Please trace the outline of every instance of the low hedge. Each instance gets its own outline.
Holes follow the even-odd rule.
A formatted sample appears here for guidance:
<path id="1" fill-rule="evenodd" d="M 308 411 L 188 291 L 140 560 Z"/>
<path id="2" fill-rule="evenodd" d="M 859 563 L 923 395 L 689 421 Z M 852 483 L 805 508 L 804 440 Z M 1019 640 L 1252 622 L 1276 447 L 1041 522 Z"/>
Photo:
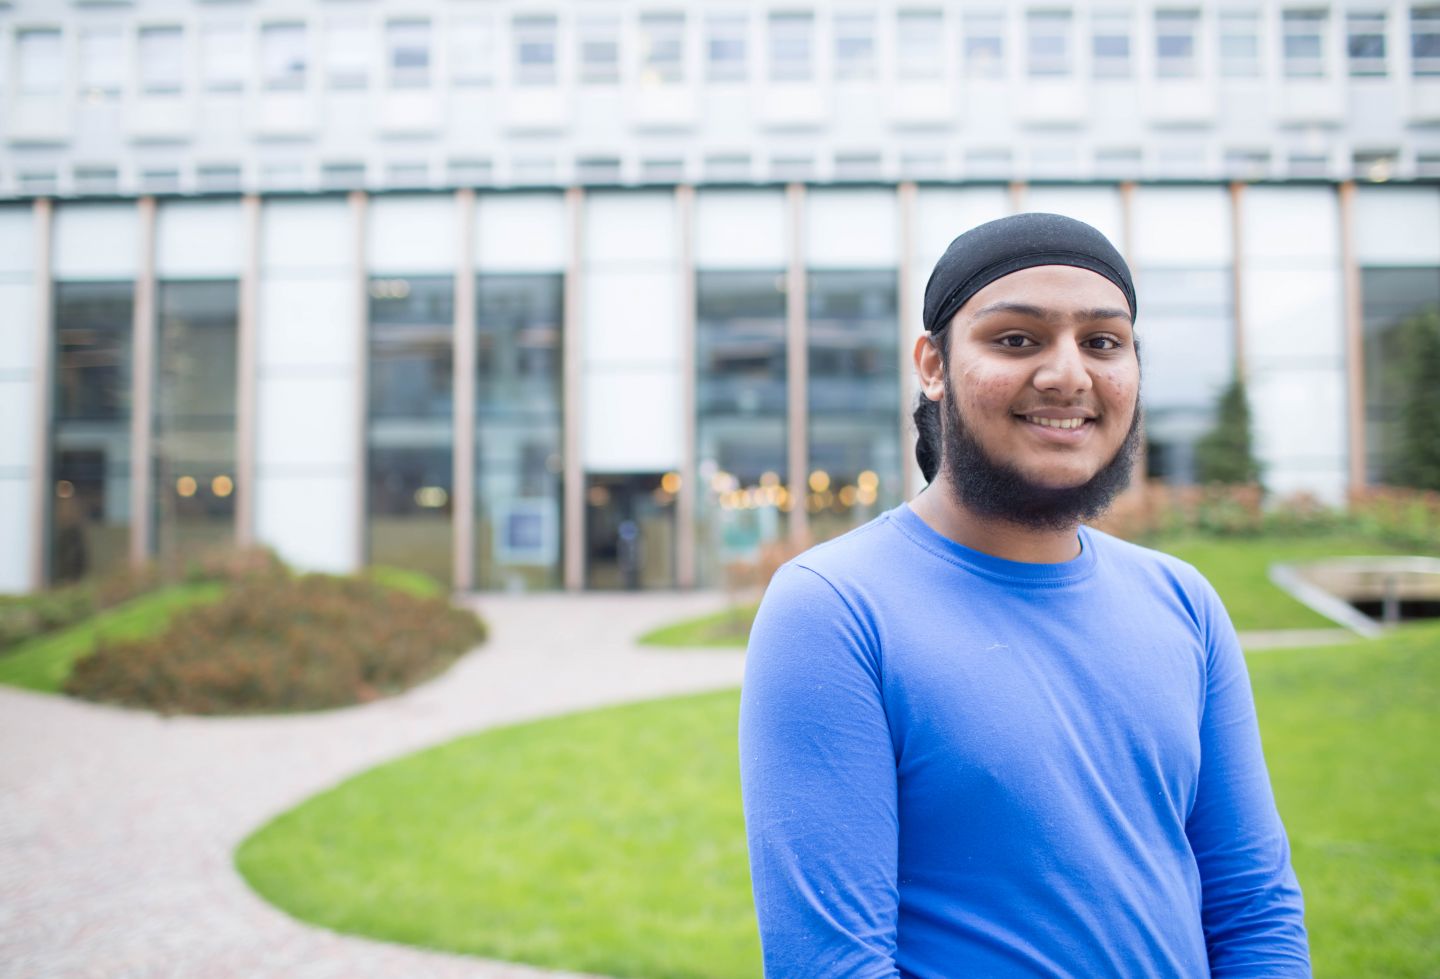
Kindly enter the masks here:
<path id="1" fill-rule="evenodd" d="M 101 641 L 91 654 L 76 663 L 64 691 L 82 698 L 176 713 L 217 714 L 324 709 L 360 703 L 402 690 L 437 674 L 486 637 L 483 625 L 472 613 L 454 608 L 442 597 L 425 597 L 368 579 L 313 575 L 292 577 L 282 572 L 238 576 L 223 599 L 179 613 L 162 633 L 135 641 Z"/>

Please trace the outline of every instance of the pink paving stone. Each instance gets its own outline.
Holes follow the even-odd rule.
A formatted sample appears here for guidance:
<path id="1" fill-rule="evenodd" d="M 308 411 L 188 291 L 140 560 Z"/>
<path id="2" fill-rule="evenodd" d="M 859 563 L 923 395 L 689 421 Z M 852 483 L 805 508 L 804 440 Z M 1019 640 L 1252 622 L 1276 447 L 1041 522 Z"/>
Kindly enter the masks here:
<path id="1" fill-rule="evenodd" d="M 671 652 L 642 650 L 632 639 L 657 624 L 719 609 L 719 595 L 619 595 L 485 597 L 475 603 L 491 627 L 491 641 L 442 676 L 402 696 L 356 708 L 301 715 L 231 718 L 169 718 L 0 687 L 0 976 L 30 979 L 197 977 L 205 979 L 383 979 L 524 979 L 564 975 L 531 967 L 431 952 L 336 934 L 296 921 L 258 898 L 233 869 L 233 852 L 262 823 L 324 789 L 382 762 L 479 730 L 602 705 L 736 686 L 744 669 L 739 652 Z"/>

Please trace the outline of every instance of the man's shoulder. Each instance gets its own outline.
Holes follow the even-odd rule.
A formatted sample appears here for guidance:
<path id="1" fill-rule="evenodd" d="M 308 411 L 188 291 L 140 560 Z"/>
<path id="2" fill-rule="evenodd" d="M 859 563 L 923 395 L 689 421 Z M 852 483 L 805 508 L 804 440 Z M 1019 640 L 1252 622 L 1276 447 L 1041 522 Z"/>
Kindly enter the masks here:
<path id="1" fill-rule="evenodd" d="M 786 562 L 786 567 L 806 569 L 833 582 L 848 580 L 857 575 L 864 576 L 879 564 L 899 559 L 907 545 L 907 540 L 895 525 L 895 511 L 886 511 L 867 522 L 839 536 L 816 544 Z"/>

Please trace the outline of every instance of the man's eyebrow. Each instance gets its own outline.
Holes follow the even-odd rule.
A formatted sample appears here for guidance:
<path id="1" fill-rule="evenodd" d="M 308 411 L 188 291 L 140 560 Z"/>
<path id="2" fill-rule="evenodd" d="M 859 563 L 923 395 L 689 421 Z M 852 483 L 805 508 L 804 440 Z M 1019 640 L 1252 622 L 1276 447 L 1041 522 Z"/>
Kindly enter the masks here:
<path id="1" fill-rule="evenodd" d="M 977 320 L 998 313 L 1010 313 L 1042 320 L 1060 319 L 1063 314 L 1059 311 L 1025 303 L 1008 301 L 998 301 L 989 304 L 976 311 L 973 318 Z M 1117 319 L 1132 320 L 1127 309 L 1109 307 L 1098 307 L 1075 311 L 1074 315 L 1081 320 L 1090 321 Z"/>

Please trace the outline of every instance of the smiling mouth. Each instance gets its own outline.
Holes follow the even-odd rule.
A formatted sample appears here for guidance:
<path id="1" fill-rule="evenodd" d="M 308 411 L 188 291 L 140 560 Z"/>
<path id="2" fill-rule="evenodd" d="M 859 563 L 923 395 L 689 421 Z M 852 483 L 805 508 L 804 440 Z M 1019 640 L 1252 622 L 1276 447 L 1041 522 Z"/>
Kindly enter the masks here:
<path id="1" fill-rule="evenodd" d="M 1026 415 L 1021 415 L 1022 419 L 1027 422 L 1044 427 L 1065 430 L 1078 429 L 1096 420 L 1092 418 L 1082 417 L 1060 418 L 1050 418 Z"/>

